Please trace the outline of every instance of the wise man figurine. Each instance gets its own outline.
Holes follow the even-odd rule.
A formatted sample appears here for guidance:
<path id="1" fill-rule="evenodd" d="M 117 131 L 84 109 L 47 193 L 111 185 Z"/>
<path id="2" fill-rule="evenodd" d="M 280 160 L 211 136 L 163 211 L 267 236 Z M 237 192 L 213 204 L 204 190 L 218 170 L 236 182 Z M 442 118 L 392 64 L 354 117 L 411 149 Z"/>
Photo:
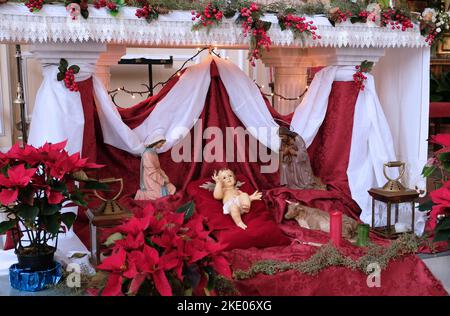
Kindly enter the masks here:
<path id="1" fill-rule="evenodd" d="M 165 144 L 166 140 L 163 135 L 157 135 L 152 137 L 148 137 L 145 144 L 146 148 L 143 153 L 141 158 L 140 177 L 140 189 L 136 192 L 135 200 L 154 200 L 166 196 L 174 194 L 176 190 L 176 188 L 170 181 L 167 175 L 161 168 L 158 156 L 157 149 L 159 149 Z"/>

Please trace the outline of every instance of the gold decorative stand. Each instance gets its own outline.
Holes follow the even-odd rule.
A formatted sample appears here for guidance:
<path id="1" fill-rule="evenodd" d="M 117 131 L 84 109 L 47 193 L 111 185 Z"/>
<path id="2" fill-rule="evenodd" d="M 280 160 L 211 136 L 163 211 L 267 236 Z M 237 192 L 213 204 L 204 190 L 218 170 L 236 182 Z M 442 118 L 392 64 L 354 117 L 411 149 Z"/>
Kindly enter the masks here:
<path id="1" fill-rule="evenodd" d="M 99 208 L 95 210 L 87 209 L 87 216 L 90 223 L 91 255 L 95 265 L 99 264 L 101 260 L 100 256 L 101 252 L 100 235 L 98 230 L 106 228 L 112 228 L 121 224 L 124 220 L 133 216 L 133 213 L 120 205 L 116 201 L 117 199 L 123 191 L 123 179 L 108 178 L 100 180 L 101 183 L 120 183 L 120 190 L 113 198 L 107 199 L 103 197 L 96 191 L 93 192 L 99 199 L 103 201 Z"/>

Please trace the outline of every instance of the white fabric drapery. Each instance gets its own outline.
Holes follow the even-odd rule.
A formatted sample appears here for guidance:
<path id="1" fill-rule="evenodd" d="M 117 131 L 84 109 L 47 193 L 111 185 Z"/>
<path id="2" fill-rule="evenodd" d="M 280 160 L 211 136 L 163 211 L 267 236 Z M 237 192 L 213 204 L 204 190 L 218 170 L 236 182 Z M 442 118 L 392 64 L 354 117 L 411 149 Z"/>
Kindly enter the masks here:
<path id="1" fill-rule="evenodd" d="M 397 159 L 389 126 L 376 92 L 374 80 L 372 74 L 367 74 L 366 86 L 364 90 L 359 92 L 355 107 L 354 118 L 348 118 L 353 120 L 351 146 L 347 171 L 349 186 L 352 197 L 358 204 L 362 210 L 360 217 L 363 222 L 371 224 L 372 214 L 371 199 L 367 192 L 371 187 L 381 187 L 387 181 L 383 174 L 383 163 Z M 307 146 L 311 144 L 325 117 L 328 104 L 328 99 L 333 81 L 352 81 L 355 70 L 354 66 L 329 66 L 318 72 L 312 82 L 309 89 L 301 103 L 297 108 L 290 127 L 304 138 Z M 375 212 L 375 226 L 385 226 L 387 221 L 385 204 L 377 204 Z M 399 212 L 399 221 L 406 224 L 411 225 L 411 209 L 406 205 L 401 205 Z M 424 228 L 425 216 L 423 212 L 415 211 L 416 235 L 422 235 Z M 395 214 L 392 214 L 392 223 Z"/>
<path id="2" fill-rule="evenodd" d="M 132 130 L 122 121 L 116 107 L 111 101 L 100 82 L 94 79 L 94 88 L 103 136 L 106 143 L 135 155 L 139 155 L 143 152 L 145 140 L 156 135 L 164 135 L 167 141 L 163 147 L 157 151 L 162 152 L 167 151 L 180 142 L 190 131 L 198 119 L 204 107 L 211 80 L 210 73 L 210 67 L 212 60 L 216 62 L 223 83 L 228 93 L 233 111 L 249 132 L 261 143 L 275 152 L 279 150 L 278 124 L 273 119 L 258 89 L 248 76 L 232 63 L 216 57 L 209 56 L 200 63 L 187 68 L 178 81 L 161 101 L 157 103 L 148 117 L 137 127 Z"/>

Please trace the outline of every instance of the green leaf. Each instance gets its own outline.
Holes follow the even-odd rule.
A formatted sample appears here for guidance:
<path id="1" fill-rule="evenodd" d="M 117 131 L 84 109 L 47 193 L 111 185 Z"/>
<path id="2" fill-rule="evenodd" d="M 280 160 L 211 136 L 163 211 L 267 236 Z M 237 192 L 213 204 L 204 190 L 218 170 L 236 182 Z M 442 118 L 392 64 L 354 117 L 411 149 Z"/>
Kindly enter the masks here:
<path id="1" fill-rule="evenodd" d="M 108 11 L 111 16 L 116 17 L 119 13 L 119 11 L 117 10 L 110 10 Z"/>
<path id="2" fill-rule="evenodd" d="M 425 202 L 420 204 L 418 208 L 420 212 L 421 211 L 427 211 L 431 209 L 434 204 L 431 200 Z"/>
<path id="3" fill-rule="evenodd" d="M 435 236 L 433 240 L 433 242 L 448 241 L 450 241 L 450 230 L 439 230 L 435 232 Z"/>
<path id="4" fill-rule="evenodd" d="M 84 199 L 84 195 L 81 191 L 77 190 L 70 195 L 70 200 L 71 200 L 76 204 L 80 206 L 82 206 L 86 207 L 87 205 L 86 201 Z"/>
<path id="5" fill-rule="evenodd" d="M 204 271 L 205 271 L 208 277 L 207 289 L 210 291 L 214 289 L 215 287 L 216 281 L 216 277 L 215 279 L 216 274 L 213 268 L 209 266 L 205 266 L 207 267 L 204 267 Z"/>
<path id="6" fill-rule="evenodd" d="M 122 6 L 126 5 L 125 4 L 125 0 L 117 0 L 115 1 L 117 5 Z"/>
<path id="7" fill-rule="evenodd" d="M 61 208 L 59 205 L 49 204 L 47 204 L 41 211 L 41 215 L 45 215 L 45 216 L 49 215 L 53 215 L 59 212 Z"/>
<path id="8" fill-rule="evenodd" d="M 17 222 L 17 220 L 10 220 L 8 221 L 4 221 L 0 223 L 0 234 L 4 234 L 5 233 L 16 226 Z"/>
<path id="9" fill-rule="evenodd" d="M 55 215 L 45 216 L 41 216 L 42 222 L 45 226 L 46 227 L 46 231 L 52 234 L 58 234 L 59 230 L 61 226 L 61 215 L 59 214 L 53 214 Z"/>
<path id="10" fill-rule="evenodd" d="M 109 236 L 103 244 L 104 245 L 108 247 L 112 245 L 118 240 L 120 240 L 124 238 L 124 236 L 119 232 L 117 232 Z"/>
<path id="11" fill-rule="evenodd" d="M 61 72 L 60 71 L 57 75 L 57 80 L 60 81 L 64 80 L 65 76 L 65 73 Z"/>
<path id="12" fill-rule="evenodd" d="M 22 204 L 17 206 L 18 214 L 20 217 L 30 221 L 34 221 L 37 216 L 38 216 L 39 212 L 39 208 L 35 206 L 31 206 L 26 204 Z"/>
<path id="13" fill-rule="evenodd" d="M 61 220 L 67 227 L 69 229 L 71 228 L 76 218 L 76 214 L 72 212 L 69 212 L 61 214 Z"/>
<path id="14" fill-rule="evenodd" d="M 60 60 L 60 67 L 63 67 L 64 69 L 68 69 L 67 68 L 69 65 L 67 60 L 63 58 L 61 59 Z"/>
<path id="15" fill-rule="evenodd" d="M 87 9 L 81 9 L 80 14 L 81 12 L 81 14 L 84 19 L 88 19 L 89 15 L 89 10 Z"/>
<path id="16" fill-rule="evenodd" d="M 436 230 L 450 230 L 450 217 L 446 217 L 440 221 L 436 227 Z"/>
<path id="17" fill-rule="evenodd" d="M 429 167 L 425 166 L 422 171 L 422 175 L 425 177 L 428 177 L 432 175 L 436 169 L 436 166 L 431 166 Z"/>
<path id="18" fill-rule="evenodd" d="M 69 67 L 69 70 L 73 70 L 74 74 L 78 74 L 80 70 L 80 67 L 77 65 L 73 65 Z"/>
<path id="19" fill-rule="evenodd" d="M 194 201 L 191 201 L 187 203 L 178 208 L 176 212 L 179 213 L 184 213 L 184 220 L 185 222 L 190 218 L 193 216 L 195 209 L 195 205 Z"/>

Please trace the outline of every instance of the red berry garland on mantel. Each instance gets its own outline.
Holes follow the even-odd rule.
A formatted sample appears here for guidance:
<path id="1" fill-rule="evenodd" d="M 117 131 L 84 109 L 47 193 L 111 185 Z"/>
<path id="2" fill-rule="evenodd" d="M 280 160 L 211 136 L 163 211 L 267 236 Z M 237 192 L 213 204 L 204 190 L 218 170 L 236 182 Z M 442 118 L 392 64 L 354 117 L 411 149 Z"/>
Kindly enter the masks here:
<path id="1" fill-rule="evenodd" d="M 209 31 L 213 24 L 218 25 L 222 22 L 223 17 L 223 13 L 217 5 L 213 5 L 212 3 L 208 3 L 206 7 L 201 11 L 197 12 L 195 11 L 191 11 L 192 17 L 192 21 L 197 21 L 192 28 L 194 30 L 198 30 L 201 28 L 207 28 L 207 31 Z"/>
<path id="2" fill-rule="evenodd" d="M 26 7 L 30 9 L 28 10 L 31 12 L 37 12 L 41 10 L 43 6 L 44 2 L 44 0 L 28 0 L 25 4 Z"/>
<path id="3" fill-rule="evenodd" d="M 117 3 L 113 1 L 101 0 L 97 0 L 93 2 L 95 9 L 101 9 L 99 8 L 107 7 L 109 13 L 113 16 L 117 16 L 119 12 L 119 7 Z M 118 0 L 120 1 L 122 0 Z"/>
<path id="4" fill-rule="evenodd" d="M 395 9 L 390 8 L 382 12 L 381 17 L 381 25 L 384 26 L 389 27 L 393 30 L 398 29 L 402 29 L 400 30 L 405 31 L 410 28 L 413 28 L 413 24 L 410 18 L 400 11 L 401 10 Z"/>
<path id="5" fill-rule="evenodd" d="M 329 12 L 329 19 L 332 21 L 336 23 L 340 23 L 345 22 L 352 17 L 352 13 L 348 10 L 344 11 L 346 12 L 341 11 L 339 8 L 331 8 Z"/>
<path id="6" fill-rule="evenodd" d="M 255 67 L 255 60 L 260 59 L 263 50 L 270 50 L 271 40 L 267 33 L 271 26 L 270 22 L 263 21 L 260 19 L 263 14 L 258 4 L 253 2 L 249 7 L 245 7 L 241 8 L 239 16 L 235 23 L 243 22 L 241 24 L 244 36 L 251 35 L 250 45 L 249 60 L 251 65 Z"/>
<path id="7" fill-rule="evenodd" d="M 75 74 L 79 73 L 80 69 L 80 67 L 76 65 L 73 65 L 69 67 L 67 66 L 69 65 L 66 59 L 61 59 L 60 62 L 58 69 L 59 69 L 59 73 L 57 75 L 57 80 L 60 81 L 64 81 L 65 87 L 69 89 L 70 91 L 75 92 L 79 91 L 78 85 L 75 81 Z"/>
<path id="8" fill-rule="evenodd" d="M 286 16 L 278 16 L 278 19 L 281 30 L 290 29 L 293 33 L 295 38 L 302 35 L 304 33 L 311 35 L 313 40 L 321 39 L 321 36 L 316 33 L 317 27 L 313 25 L 313 21 L 306 21 L 306 18 L 292 15 L 291 13 Z"/>
<path id="9" fill-rule="evenodd" d="M 135 15 L 139 18 L 144 18 L 149 23 L 153 21 L 153 20 L 157 20 L 160 14 L 166 14 L 170 11 L 166 9 L 161 7 L 153 7 L 147 3 L 142 6 L 142 8 L 137 8 Z"/>
<path id="10" fill-rule="evenodd" d="M 373 66 L 373 62 L 370 62 L 366 60 L 359 65 L 355 66 L 356 71 L 357 70 L 353 76 L 353 79 L 356 84 L 358 89 L 362 91 L 364 91 L 365 87 L 365 80 L 368 78 L 363 74 L 371 71 Z"/>

